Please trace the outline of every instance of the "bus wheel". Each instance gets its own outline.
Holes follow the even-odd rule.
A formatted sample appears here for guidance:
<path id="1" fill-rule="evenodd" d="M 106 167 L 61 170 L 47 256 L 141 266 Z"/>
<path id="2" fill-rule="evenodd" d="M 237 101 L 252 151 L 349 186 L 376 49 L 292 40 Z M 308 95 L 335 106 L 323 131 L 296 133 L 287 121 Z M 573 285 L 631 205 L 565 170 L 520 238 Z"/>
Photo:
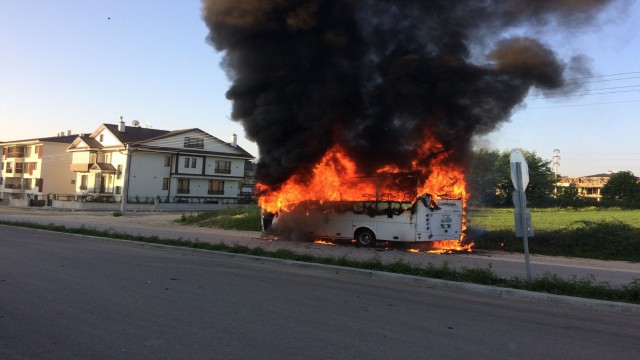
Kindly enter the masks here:
<path id="1" fill-rule="evenodd" d="M 371 230 L 367 229 L 361 229 L 356 232 L 355 241 L 356 239 L 356 246 L 375 247 L 376 241 L 375 235 Z"/>

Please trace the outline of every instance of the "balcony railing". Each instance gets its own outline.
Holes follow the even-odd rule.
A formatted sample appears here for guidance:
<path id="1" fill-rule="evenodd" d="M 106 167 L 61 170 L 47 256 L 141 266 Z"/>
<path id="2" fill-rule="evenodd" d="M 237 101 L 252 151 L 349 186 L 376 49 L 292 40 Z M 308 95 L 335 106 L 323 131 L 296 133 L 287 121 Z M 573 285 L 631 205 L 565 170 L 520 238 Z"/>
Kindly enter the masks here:
<path id="1" fill-rule="evenodd" d="M 177 189 L 177 193 L 180 194 L 188 194 L 190 193 L 189 189 Z"/>
<path id="2" fill-rule="evenodd" d="M 5 189 L 13 189 L 17 190 L 22 189 L 22 185 L 20 184 L 6 183 L 5 185 Z"/>
<path id="3" fill-rule="evenodd" d="M 110 158 L 111 158 L 110 154 L 104 154 L 90 153 L 88 159 L 77 159 L 73 161 L 69 166 L 70 170 L 76 172 L 88 172 L 92 165 L 100 163 L 110 163 Z"/>
<path id="4" fill-rule="evenodd" d="M 11 151 L 7 153 L 7 158 L 21 158 L 25 157 L 25 152 L 23 151 Z"/>
<path id="5" fill-rule="evenodd" d="M 224 190 L 208 190 L 208 194 L 211 195 L 224 195 Z"/>

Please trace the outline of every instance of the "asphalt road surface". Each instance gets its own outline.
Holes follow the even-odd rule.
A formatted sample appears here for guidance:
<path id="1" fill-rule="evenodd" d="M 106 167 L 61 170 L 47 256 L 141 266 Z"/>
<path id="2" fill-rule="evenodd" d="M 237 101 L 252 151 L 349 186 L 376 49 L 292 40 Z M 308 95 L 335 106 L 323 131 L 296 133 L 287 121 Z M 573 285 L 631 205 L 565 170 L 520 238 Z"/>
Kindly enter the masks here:
<path id="1" fill-rule="evenodd" d="M 528 300 L 496 298 L 476 293 L 321 272 L 313 268 L 269 264 L 212 254 L 154 248 L 108 240 L 100 240 L 0 226 L 0 359 L 397 359 L 640 359 L 640 315 L 604 312 Z"/>

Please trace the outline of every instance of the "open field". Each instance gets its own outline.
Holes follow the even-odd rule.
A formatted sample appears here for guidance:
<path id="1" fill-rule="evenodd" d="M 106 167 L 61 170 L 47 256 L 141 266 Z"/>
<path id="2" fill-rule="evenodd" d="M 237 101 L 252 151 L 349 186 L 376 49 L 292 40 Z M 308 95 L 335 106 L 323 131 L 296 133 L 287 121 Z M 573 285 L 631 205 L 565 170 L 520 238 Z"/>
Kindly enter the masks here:
<path id="1" fill-rule="evenodd" d="M 531 209 L 532 215 L 532 223 L 534 231 L 550 231 L 563 229 L 577 222 L 592 222 L 611 221 L 620 222 L 636 228 L 640 228 L 640 210 L 600 209 L 591 207 L 582 209 Z M 483 208 L 481 209 L 469 209 L 467 216 L 467 224 L 470 228 L 481 229 L 486 231 L 509 230 L 514 231 L 514 210 L 510 208 L 506 209 L 499 209 Z"/>
<path id="2" fill-rule="evenodd" d="M 559 256 L 580 257 L 607 260 L 619 260 L 640 262 L 640 210 L 602 209 L 589 208 L 585 209 L 532 209 L 532 224 L 535 236 L 529 239 L 530 253 Z M 515 237 L 513 209 L 471 209 L 468 214 L 468 235 L 475 243 L 477 249 L 496 249 L 517 252 L 523 252 L 523 241 Z"/>

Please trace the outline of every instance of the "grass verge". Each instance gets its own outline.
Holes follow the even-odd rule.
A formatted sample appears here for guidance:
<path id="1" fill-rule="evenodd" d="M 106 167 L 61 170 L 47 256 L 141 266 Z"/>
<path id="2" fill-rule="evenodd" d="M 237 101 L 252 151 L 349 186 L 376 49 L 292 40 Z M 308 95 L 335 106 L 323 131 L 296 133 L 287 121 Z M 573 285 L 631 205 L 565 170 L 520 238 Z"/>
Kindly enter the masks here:
<path id="1" fill-rule="evenodd" d="M 259 206 L 249 206 L 248 207 L 232 208 L 221 210 L 203 212 L 192 214 L 183 213 L 177 222 L 182 224 L 226 229 L 254 231 L 261 231 L 260 219 L 261 215 Z"/>
<path id="2" fill-rule="evenodd" d="M 576 221 L 561 229 L 555 230 L 546 230 L 534 231 L 535 236 L 529 239 L 529 248 L 531 253 L 544 255 L 589 258 L 603 260 L 610 260 L 640 262 L 640 228 L 634 227 L 626 223 L 615 221 L 602 220 L 600 221 Z M 516 238 L 512 230 L 479 231 L 471 227 L 469 231 L 470 237 L 474 240 L 476 249 L 499 250 L 523 253 L 523 242 L 521 238 Z"/>
<path id="3" fill-rule="evenodd" d="M 273 251 L 266 250 L 260 247 L 251 247 L 239 245 L 229 245 L 222 243 L 214 244 L 190 240 L 160 238 L 156 236 L 133 235 L 111 230 L 101 230 L 83 226 L 76 228 L 53 224 L 46 225 L 29 222 L 8 221 L 0 220 L 0 224 L 59 232 L 104 237 L 148 243 L 167 245 L 258 256 L 371 270 L 381 271 L 454 281 L 496 286 L 554 294 L 596 299 L 640 304 L 640 278 L 618 289 L 613 287 L 606 283 L 597 283 L 591 278 L 580 278 L 564 279 L 554 274 L 548 274 L 528 282 L 519 278 L 504 278 L 497 276 L 490 267 L 484 268 L 453 268 L 446 262 L 438 266 L 431 264 L 424 266 L 413 265 L 400 260 L 386 264 L 376 257 L 363 261 L 340 257 L 319 256 L 307 254 L 300 254 L 284 249 L 280 249 Z"/>

